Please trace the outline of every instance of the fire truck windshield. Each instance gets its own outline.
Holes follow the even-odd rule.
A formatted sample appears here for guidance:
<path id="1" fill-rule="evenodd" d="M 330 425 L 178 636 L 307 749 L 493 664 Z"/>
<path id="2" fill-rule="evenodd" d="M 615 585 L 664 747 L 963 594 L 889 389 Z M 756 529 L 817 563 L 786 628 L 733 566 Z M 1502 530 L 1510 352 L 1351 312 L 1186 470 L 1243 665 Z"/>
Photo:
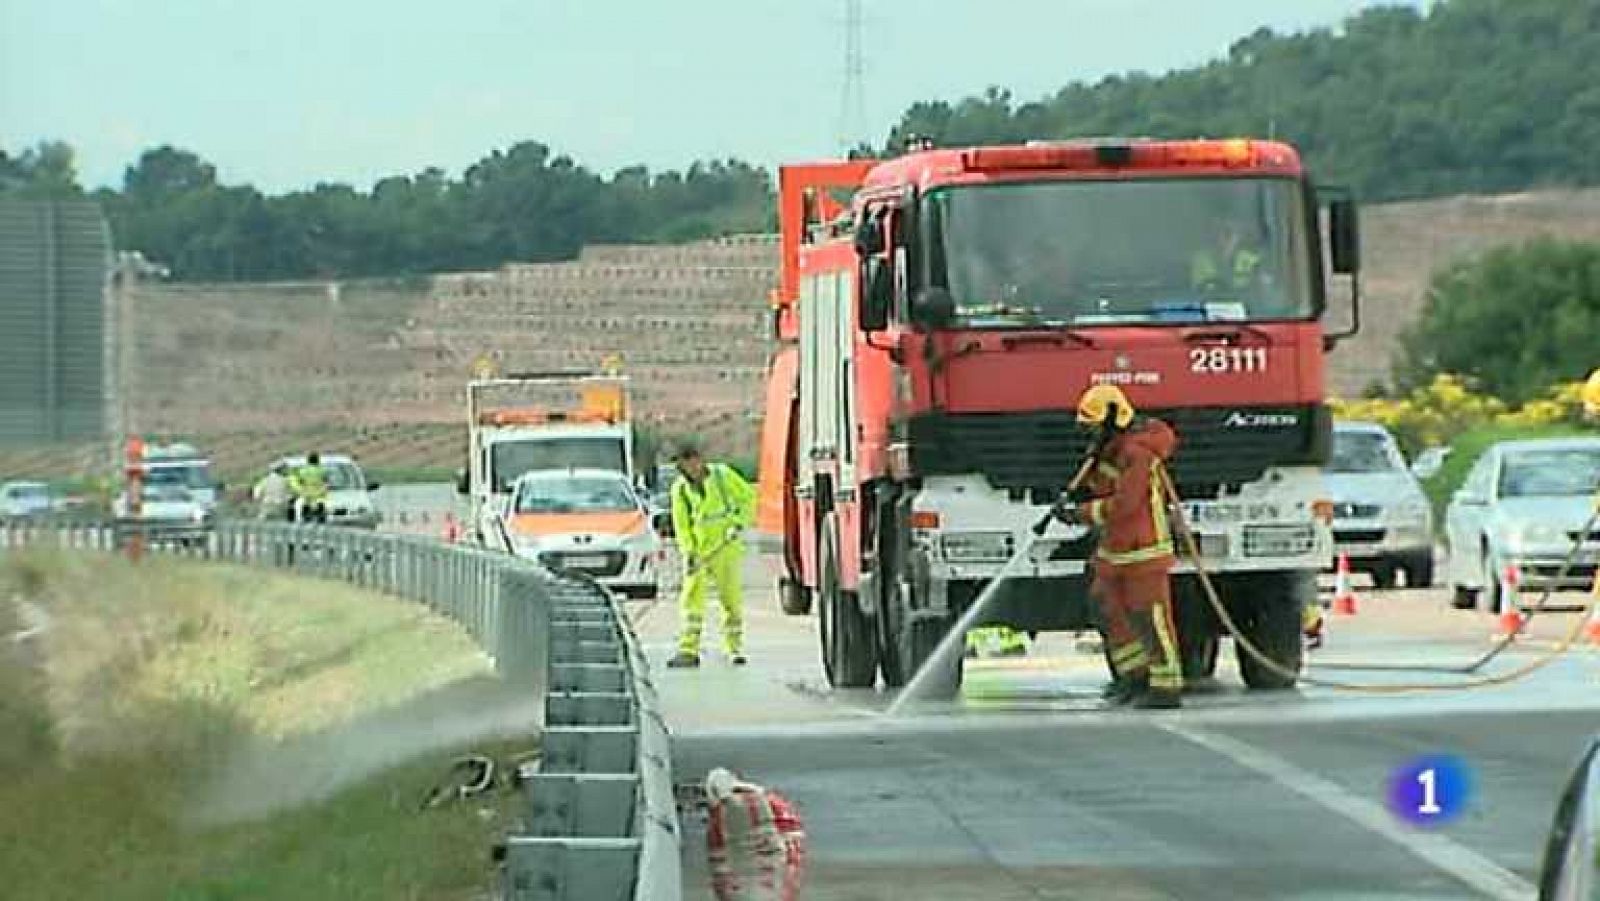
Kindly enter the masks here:
<path id="1" fill-rule="evenodd" d="M 933 283 L 947 287 L 955 301 L 957 322 L 968 326 L 1137 324 L 1304 319 L 1317 315 L 1306 213 L 1300 185 L 1285 179 L 1188 179 L 1025 182 L 952 187 L 929 192 L 926 205 Z"/>

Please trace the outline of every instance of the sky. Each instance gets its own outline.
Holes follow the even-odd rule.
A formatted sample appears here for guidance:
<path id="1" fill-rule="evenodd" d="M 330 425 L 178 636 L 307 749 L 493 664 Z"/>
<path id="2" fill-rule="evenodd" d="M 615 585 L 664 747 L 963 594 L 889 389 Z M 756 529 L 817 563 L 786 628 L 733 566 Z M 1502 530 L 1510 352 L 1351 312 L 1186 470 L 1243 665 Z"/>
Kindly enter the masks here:
<path id="1" fill-rule="evenodd" d="M 699 158 L 736 157 L 762 165 L 834 154 L 840 147 L 847 0 L 456 0 L 446 3 L 399 0 L 0 0 L 0 147 L 13 153 L 42 139 L 64 139 L 77 149 L 80 174 L 88 186 L 119 185 L 123 169 L 145 148 L 168 143 L 194 151 L 218 166 L 222 179 L 280 191 L 336 180 L 367 188 L 376 178 L 439 166 L 454 175 L 495 148 L 534 138 L 606 174 L 629 164 L 678 169 Z M 1159 72 L 1204 62 L 1262 25 L 1281 31 L 1336 25 L 1369 0 L 864 0 L 863 137 L 879 143 L 907 106 L 919 100 L 958 99 L 993 85 L 1008 87 L 1019 100 L 1037 99 L 1072 81 L 1132 70 Z"/>

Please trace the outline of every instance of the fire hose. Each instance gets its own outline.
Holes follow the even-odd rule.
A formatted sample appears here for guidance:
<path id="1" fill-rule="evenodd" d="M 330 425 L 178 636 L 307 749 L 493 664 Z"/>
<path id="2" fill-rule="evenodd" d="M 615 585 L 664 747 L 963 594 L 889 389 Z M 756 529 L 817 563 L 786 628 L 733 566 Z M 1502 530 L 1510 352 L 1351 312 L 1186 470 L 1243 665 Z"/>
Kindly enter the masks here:
<path id="1" fill-rule="evenodd" d="M 1445 683 L 1399 683 L 1378 685 L 1342 682 L 1310 676 L 1292 670 L 1262 651 L 1243 634 L 1229 613 L 1206 569 L 1193 532 L 1184 518 L 1183 510 L 1172 482 L 1162 470 L 1160 477 L 1170 506 L 1174 509 L 1184 551 L 1192 563 L 1206 599 L 1224 627 L 1239 647 L 1264 668 L 1282 678 L 1317 687 L 1360 693 L 1387 694 L 1465 690 L 1507 684 L 1524 678 L 1544 668 L 1571 649 L 1578 639 L 1600 600 L 1600 594 L 1593 593 L 1570 631 L 1560 639 L 1552 649 L 1505 673 Z M 1487 663 L 1515 639 L 1515 632 L 1469 668 L 1426 670 L 1448 673 L 1469 674 Z M 1589 524 L 1579 534 L 1561 574 L 1550 586 L 1566 575 L 1593 523 L 1600 515 L 1591 515 Z M 1381 665 L 1366 665 L 1362 668 L 1379 671 L 1392 669 Z M 1539 606 L 1544 606 L 1553 587 L 1547 587 Z"/>
<path id="2" fill-rule="evenodd" d="M 1157 470 L 1174 521 L 1182 553 L 1190 560 L 1207 602 L 1227 633 L 1244 652 L 1263 668 L 1288 681 L 1328 689 L 1359 693 L 1388 694 L 1466 690 L 1507 684 L 1534 674 L 1571 650 L 1600 604 L 1600 591 L 1593 591 L 1572 628 L 1548 651 L 1504 673 L 1451 682 L 1375 684 L 1351 683 L 1316 677 L 1293 670 L 1267 654 L 1246 637 L 1226 607 L 1204 563 L 1195 535 L 1187 521 L 1176 490 L 1164 467 Z M 1325 665 L 1327 669 L 1380 672 L 1416 672 L 1471 676 L 1512 645 L 1535 613 L 1545 610 L 1555 585 L 1564 580 L 1575 563 L 1584 542 L 1600 517 L 1599 507 L 1577 534 L 1557 576 L 1548 582 L 1537 604 L 1527 610 L 1520 627 L 1497 642 L 1495 646 L 1472 662 L 1458 667 L 1356 663 Z M 1089 454 L 1068 486 L 1067 495 L 1073 493 L 1098 461 L 1098 454 Z M 1053 509 L 1031 528 L 1035 539 L 1020 550 L 1017 557 L 1027 554 L 1055 517 Z"/>

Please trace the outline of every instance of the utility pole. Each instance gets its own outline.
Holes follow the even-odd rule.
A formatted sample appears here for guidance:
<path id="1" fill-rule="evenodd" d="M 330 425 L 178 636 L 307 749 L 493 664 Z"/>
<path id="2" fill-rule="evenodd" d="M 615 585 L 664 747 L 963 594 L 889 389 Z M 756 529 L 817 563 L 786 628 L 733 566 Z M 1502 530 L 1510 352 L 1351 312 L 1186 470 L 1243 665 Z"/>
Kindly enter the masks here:
<path id="1" fill-rule="evenodd" d="M 864 20 L 861 0 L 846 0 L 845 25 L 845 55 L 842 81 L 838 139 L 842 150 L 848 152 L 866 139 L 865 69 L 863 43 Z"/>

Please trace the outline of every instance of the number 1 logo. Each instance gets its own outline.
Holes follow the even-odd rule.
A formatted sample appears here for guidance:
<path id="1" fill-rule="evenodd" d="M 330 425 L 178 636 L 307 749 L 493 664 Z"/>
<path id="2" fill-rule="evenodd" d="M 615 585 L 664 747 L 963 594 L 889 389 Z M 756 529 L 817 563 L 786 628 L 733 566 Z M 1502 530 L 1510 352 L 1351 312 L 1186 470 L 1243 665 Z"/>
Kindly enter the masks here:
<path id="1" fill-rule="evenodd" d="M 1453 755 L 1438 754 L 1421 757 L 1408 762 L 1395 770 L 1389 779 L 1388 806 L 1395 816 L 1414 825 L 1427 827 L 1444 824 L 1460 816 L 1468 807 L 1473 789 L 1471 769 L 1462 759 Z"/>

